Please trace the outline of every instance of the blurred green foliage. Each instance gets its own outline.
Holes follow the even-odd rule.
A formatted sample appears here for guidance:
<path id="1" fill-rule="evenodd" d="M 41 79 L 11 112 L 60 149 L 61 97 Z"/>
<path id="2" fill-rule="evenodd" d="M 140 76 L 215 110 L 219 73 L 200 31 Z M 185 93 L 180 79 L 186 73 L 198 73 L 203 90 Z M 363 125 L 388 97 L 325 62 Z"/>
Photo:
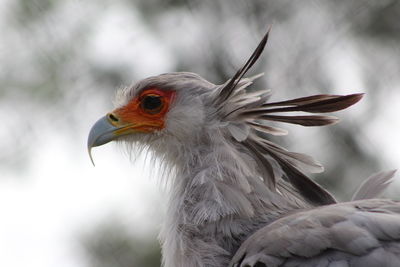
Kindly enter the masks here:
<path id="1" fill-rule="evenodd" d="M 132 233 L 132 229 L 128 229 L 126 225 L 121 224 L 119 220 L 111 220 L 100 226 L 91 234 L 85 236 L 82 242 L 84 249 L 88 252 L 89 262 L 91 266 L 102 267 L 135 267 L 144 266 L 149 267 L 161 265 L 161 255 L 160 248 L 154 236 L 146 237 L 144 238 Z"/>

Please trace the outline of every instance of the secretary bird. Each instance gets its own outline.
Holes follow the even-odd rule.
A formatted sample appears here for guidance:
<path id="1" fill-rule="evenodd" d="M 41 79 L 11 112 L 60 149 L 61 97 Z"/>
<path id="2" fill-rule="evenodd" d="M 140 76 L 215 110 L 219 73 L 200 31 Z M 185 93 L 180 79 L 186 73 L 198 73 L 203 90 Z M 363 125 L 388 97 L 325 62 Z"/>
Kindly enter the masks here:
<path id="1" fill-rule="evenodd" d="M 90 158 L 91 149 L 114 140 L 120 140 L 138 151 L 149 148 L 173 174 L 170 180 L 170 193 L 167 215 L 160 235 L 164 267 L 209 267 L 336 266 L 400 266 L 400 203 L 394 200 L 371 199 L 385 189 L 395 172 L 384 172 L 370 177 L 360 188 L 351 202 L 338 203 L 332 195 L 304 174 L 304 172 L 318 173 L 323 171 L 323 167 L 308 155 L 291 152 L 267 139 L 268 135 L 280 136 L 287 134 L 287 130 L 268 125 L 268 121 L 296 124 L 304 126 L 321 126 L 336 123 L 338 119 L 332 116 L 312 115 L 279 115 L 286 112 L 327 113 L 347 108 L 360 100 L 362 94 L 340 95 L 317 95 L 276 102 L 268 102 L 271 92 L 266 90 L 248 92 L 248 88 L 259 75 L 249 78 L 243 77 L 261 55 L 268 38 L 269 30 L 245 65 L 229 80 L 221 85 L 215 85 L 196 74 L 187 72 L 167 73 L 141 80 L 131 87 L 121 90 L 116 97 L 116 109 L 97 121 L 91 129 L 88 140 Z"/>

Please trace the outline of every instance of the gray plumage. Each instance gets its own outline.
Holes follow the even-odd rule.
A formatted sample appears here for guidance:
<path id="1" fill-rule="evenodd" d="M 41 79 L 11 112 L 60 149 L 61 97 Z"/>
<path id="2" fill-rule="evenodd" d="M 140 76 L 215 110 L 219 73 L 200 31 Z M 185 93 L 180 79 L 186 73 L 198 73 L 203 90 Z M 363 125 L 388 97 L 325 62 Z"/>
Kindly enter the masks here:
<path id="1" fill-rule="evenodd" d="M 396 170 L 392 170 L 390 171 L 377 173 L 372 175 L 363 182 L 359 188 L 355 193 L 352 198 L 352 200 L 356 200 L 369 199 L 376 197 L 377 197 L 382 194 L 385 190 L 393 181 L 394 174 L 396 173 Z"/>
<path id="2" fill-rule="evenodd" d="M 318 95 L 277 102 L 269 102 L 271 92 L 267 90 L 249 92 L 247 89 L 258 76 L 242 78 L 259 57 L 268 39 L 268 32 L 248 61 L 233 77 L 223 85 L 216 85 L 192 73 L 169 73 L 144 79 L 133 86 L 120 91 L 116 98 L 116 111 L 99 120 L 92 129 L 88 141 L 89 149 L 116 139 L 125 142 L 130 149 L 141 151 L 148 148 L 160 161 L 170 175 L 167 179 L 170 193 L 167 215 L 160 235 L 164 267 L 185 267 L 266 266 L 380 266 L 399 266 L 400 206 L 397 202 L 386 200 L 367 200 L 338 204 L 332 195 L 308 177 L 305 172 L 317 173 L 323 171 L 322 165 L 308 155 L 292 152 L 268 140 L 268 135 L 285 136 L 288 131 L 267 123 L 271 121 L 296 124 L 304 126 L 321 126 L 336 123 L 336 117 L 321 115 L 281 115 L 286 112 L 327 113 L 347 108 L 360 100 L 361 94 L 345 95 Z M 123 120 L 118 117 L 118 110 L 128 107 L 135 101 L 144 102 L 140 94 L 154 88 L 166 92 L 175 92 L 175 96 L 165 115 L 163 127 L 153 131 L 133 131 L 140 123 L 121 124 Z M 373 176 L 360 190 L 355 199 L 371 198 L 384 189 L 393 173 Z M 154 113 L 143 115 L 148 119 Z"/>
<path id="3" fill-rule="evenodd" d="M 244 242 L 232 260 L 230 266 L 266 266 L 270 267 L 281 266 L 358 266 L 362 267 L 377 266 L 400 266 L 400 207 L 397 201 L 373 199 L 371 200 L 357 201 L 320 207 L 304 211 L 299 211 L 292 215 L 286 216 L 277 220 L 257 231 Z"/>

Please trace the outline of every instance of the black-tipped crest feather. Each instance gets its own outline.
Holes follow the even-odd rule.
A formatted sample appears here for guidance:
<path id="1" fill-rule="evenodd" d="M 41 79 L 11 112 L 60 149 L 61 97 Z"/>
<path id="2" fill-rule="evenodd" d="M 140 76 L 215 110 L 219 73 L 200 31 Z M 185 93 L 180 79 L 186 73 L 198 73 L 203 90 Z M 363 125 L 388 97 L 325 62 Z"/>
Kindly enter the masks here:
<path id="1" fill-rule="evenodd" d="M 262 115 L 257 117 L 259 119 L 274 121 L 284 122 L 285 123 L 298 124 L 304 126 L 322 126 L 332 124 L 337 122 L 339 120 L 335 117 L 331 116 L 293 116 L 271 115 Z"/>
<path id="2" fill-rule="evenodd" d="M 247 92 L 246 88 L 251 85 L 253 80 L 260 77 L 242 78 L 259 58 L 267 42 L 270 30 L 269 29 L 251 56 L 240 70 L 223 86 L 215 100 L 217 111 L 223 120 L 229 123 L 227 128 L 232 135 L 234 140 L 241 143 L 246 147 L 256 160 L 261 173 L 266 177 L 262 177 L 267 187 L 274 191 L 278 182 L 274 172 L 277 167 L 284 173 L 284 177 L 302 196 L 309 203 L 313 205 L 322 205 L 331 204 L 336 202 L 332 195 L 300 171 L 319 172 L 323 171 L 323 167 L 309 156 L 303 154 L 291 152 L 267 140 L 263 134 L 272 135 L 286 135 L 288 131 L 265 124 L 269 121 L 297 124 L 304 126 L 322 126 L 336 123 L 338 119 L 332 116 L 314 115 L 274 115 L 273 113 L 293 112 L 322 113 L 335 112 L 346 108 L 356 103 L 362 98 L 363 94 L 339 95 L 322 94 L 275 102 L 266 103 L 271 95 L 270 90 Z M 239 127 L 242 122 L 243 127 Z M 273 165 L 270 161 L 274 161 Z"/>
<path id="3" fill-rule="evenodd" d="M 271 27 L 270 27 L 265 35 L 253 53 L 245 64 L 230 80 L 222 89 L 219 96 L 218 100 L 220 101 L 219 103 L 223 102 L 229 98 L 233 92 L 240 81 L 247 72 L 254 64 L 256 62 L 263 51 L 268 39 Z"/>
<path id="4" fill-rule="evenodd" d="M 353 94 L 349 95 L 342 96 L 332 95 L 326 95 L 323 97 L 330 97 L 326 99 L 315 99 L 311 101 L 305 102 L 299 102 L 293 101 L 291 105 L 289 100 L 289 104 L 285 104 L 289 107 L 267 109 L 264 110 L 265 113 L 280 112 L 300 111 L 312 113 L 322 113 L 333 112 L 341 110 L 346 108 L 356 103 L 362 98 L 363 94 Z M 264 105 L 264 107 L 269 106 L 273 106 L 275 103 L 268 103 Z M 286 105 L 281 102 L 280 106 Z"/>

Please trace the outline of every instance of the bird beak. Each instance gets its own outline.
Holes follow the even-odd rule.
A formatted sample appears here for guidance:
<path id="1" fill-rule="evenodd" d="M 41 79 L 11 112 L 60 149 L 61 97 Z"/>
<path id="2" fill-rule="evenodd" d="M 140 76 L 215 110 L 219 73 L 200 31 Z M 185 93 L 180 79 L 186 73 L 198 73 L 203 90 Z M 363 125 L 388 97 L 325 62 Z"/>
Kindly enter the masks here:
<path id="1" fill-rule="evenodd" d="M 94 165 L 94 162 L 92 157 L 91 150 L 94 147 L 102 145 L 107 143 L 115 139 L 116 138 L 115 133 L 115 132 L 118 128 L 110 123 L 106 115 L 105 117 L 100 118 L 92 127 L 89 134 L 87 143 L 89 156 L 93 165 Z"/>
<path id="2" fill-rule="evenodd" d="M 91 150 L 94 147 L 100 146 L 116 139 L 121 136 L 127 135 L 133 133 L 137 131 L 135 125 L 132 123 L 119 123 L 109 118 L 115 118 L 115 116 L 111 113 L 99 119 L 92 127 L 89 134 L 87 143 L 89 156 L 94 166 L 94 162 L 92 157 Z"/>

